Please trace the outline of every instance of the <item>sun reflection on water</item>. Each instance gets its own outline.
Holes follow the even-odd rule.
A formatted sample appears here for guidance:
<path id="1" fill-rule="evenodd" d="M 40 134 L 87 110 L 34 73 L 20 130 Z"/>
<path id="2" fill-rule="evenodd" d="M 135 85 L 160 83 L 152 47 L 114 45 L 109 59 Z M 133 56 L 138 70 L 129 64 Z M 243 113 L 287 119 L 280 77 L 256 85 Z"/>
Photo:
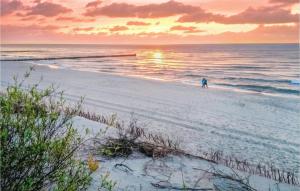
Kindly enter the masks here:
<path id="1" fill-rule="evenodd" d="M 152 55 L 152 57 L 155 63 L 158 64 L 162 64 L 163 62 L 163 56 L 162 52 L 154 52 Z"/>

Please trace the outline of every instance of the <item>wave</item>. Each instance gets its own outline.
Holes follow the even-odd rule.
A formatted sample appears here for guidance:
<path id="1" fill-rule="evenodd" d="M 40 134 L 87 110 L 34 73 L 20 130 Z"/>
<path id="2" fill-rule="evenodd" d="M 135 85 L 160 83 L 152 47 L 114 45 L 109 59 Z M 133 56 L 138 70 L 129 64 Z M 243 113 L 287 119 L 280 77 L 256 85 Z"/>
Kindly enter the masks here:
<path id="1" fill-rule="evenodd" d="M 232 65 L 227 68 L 240 69 L 264 69 L 262 70 L 270 69 L 268 67 L 256 66 L 248 66 L 236 65 Z"/>
<path id="2" fill-rule="evenodd" d="M 296 85 L 300 85 L 300 80 L 291 80 L 291 82 L 289 83 Z"/>
<path id="3" fill-rule="evenodd" d="M 190 77 L 198 78 L 209 77 L 206 75 L 192 74 L 191 74 L 186 74 L 183 76 Z"/>
<path id="4" fill-rule="evenodd" d="M 267 82 L 282 83 L 292 83 L 292 80 L 281 80 L 269 79 L 253 78 L 244 78 L 230 77 L 226 77 L 222 79 L 227 80 L 232 80 L 247 81 L 262 82 Z"/>
<path id="5" fill-rule="evenodd" d="M 278 93 L 287 94 L 300 95 L 300 91 L 298 90 L 290 89 L 278 88 L 270 86 L 265 86 L 253 85 L 235 84 L 217 83 L 215 84 L 217 85 L 231 87 L 233 87 L 243 89 L 250 90 L 258 92 L 267 92 Z"/>

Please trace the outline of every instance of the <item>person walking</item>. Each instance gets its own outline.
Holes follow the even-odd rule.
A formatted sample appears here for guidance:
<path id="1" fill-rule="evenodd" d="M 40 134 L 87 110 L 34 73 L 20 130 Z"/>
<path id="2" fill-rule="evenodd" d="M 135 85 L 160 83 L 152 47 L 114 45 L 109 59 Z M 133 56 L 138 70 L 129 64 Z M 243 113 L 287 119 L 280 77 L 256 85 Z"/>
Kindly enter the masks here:
<path id="1" fill-rule="evenodd" d="M 208 88 L 208 80 L 205 78 L 203 78 L 202 81 L 202 88 Z"/>

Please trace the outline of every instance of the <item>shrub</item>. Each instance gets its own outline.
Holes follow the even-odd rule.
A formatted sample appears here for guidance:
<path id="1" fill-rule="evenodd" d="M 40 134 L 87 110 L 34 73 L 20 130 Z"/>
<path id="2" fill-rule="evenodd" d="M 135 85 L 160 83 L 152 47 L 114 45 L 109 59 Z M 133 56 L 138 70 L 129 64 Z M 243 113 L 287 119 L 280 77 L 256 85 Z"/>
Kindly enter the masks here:
<path id="1" fill-rule="evenodd" d="M 75 157 L 76 152 L 83 141 L 79 136 L 72 126 L 72 119 L 80 109 L 81 102 L 67 109 L 62 93 L 58 93 L 53 87 L 48 88 L 44 90 L 38 90 L 37 85 L 31 86 L 25 89 L 22 83 L 16 83 L 8 87 L 0 96 L 0 121 L 1 129 L 0 133 L 1 145 L 0 155 L 1 179 L 1 191 L 25 190 L 28 191 L 35 190 L 66 190 L 70 191 L 81 190 L 85 190 L 91 181 L 90 172 L 86 165 Z M 29 77 L 27 73 L 25 77 Z"/>

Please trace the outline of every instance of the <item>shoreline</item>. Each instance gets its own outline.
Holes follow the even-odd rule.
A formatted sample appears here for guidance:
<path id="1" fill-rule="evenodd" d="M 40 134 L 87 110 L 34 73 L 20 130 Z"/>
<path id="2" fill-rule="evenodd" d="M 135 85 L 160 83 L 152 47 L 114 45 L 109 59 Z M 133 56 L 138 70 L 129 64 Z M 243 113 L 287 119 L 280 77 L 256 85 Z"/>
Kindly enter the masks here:
<path id="1" fill-rule="evenodd" d="M 98 71 L 82 70 L 75 69 L 69 68 L 65 68 L 54 65 L 48 64 L 49 65 L 41 64 L 31 64 L 36 66 L 47 67 L 52 70 L 76 71 L 81 72 L 86 72 L 97 73 L 103 75 L 111 76 L 115 76 L 127 78 L 131 78 L 141 80 L 145 80 L 156 81 L 166 83 L 191 86 L 196 87 L 197 87 L 202 90 L 200 83 L 199 84 L 191 83 L 186 82 L 182 80 L 170 80 L 151 77 L 136 75 L 129 75 L 114 73 L 110 73 Z M 273 93 L 265 92 L 260 92 L 252 90 L 242 89 L 231 87 L 227 87 L 214 84 L 209 84 L 210 89 L 218 91 L 233 92 L 245 94 L 255 95 L 262 96 L 267 96 L 278 97 L 291 98 L 300 99 L 300 93 L 299 95 L 291 94 Z M 24 63 L 27 64 L 29 63 Z"/>

